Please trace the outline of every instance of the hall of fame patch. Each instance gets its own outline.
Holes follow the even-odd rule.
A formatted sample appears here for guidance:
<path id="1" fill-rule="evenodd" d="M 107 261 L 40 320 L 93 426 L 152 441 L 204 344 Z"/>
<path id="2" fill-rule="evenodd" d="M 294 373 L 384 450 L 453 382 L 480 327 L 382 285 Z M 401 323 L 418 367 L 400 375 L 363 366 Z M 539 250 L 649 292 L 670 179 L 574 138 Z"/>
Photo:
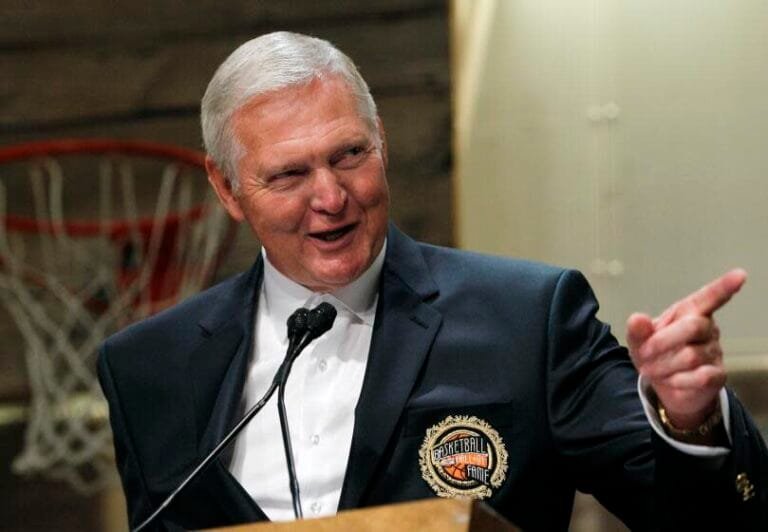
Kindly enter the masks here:
<path id="1" fill-rule="evenodd" d="M 508 466 L 508 455 L 502 439 L 494 428 L 485 421 L 473 416 L 448 416 L 444 420 L 428 429 L 419 453 L 419 464 L 423 478 L 438 496 L 450 498 L 462 497 L 480 499 L 491 497 L 493 488 L 499 488 L 505 479 Z"/>

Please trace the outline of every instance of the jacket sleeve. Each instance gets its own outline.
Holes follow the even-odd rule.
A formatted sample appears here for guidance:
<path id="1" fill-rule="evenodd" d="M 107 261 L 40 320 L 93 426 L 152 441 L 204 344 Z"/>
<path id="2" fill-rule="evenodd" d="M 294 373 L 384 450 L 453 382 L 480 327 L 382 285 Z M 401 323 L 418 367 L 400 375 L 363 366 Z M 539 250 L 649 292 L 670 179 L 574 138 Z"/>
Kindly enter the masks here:
<path id="1" fill-rule="evenodd" d="M 579 490 L 593 495 L 633 530 L 710 530 L 714 529 L 767 530 L 765 493 L 767 452 L 761 436 L 736 398 L 730 395 L 733 444 L 732 451 L 725 459 L 692 457 L 672 448 L 653 432 L 649 425 L 637 393 L 637 374 L 625 349 L 618 344 L 607 325 L 597 319 L 598 304 L 586 280 L 579 272 L 566 271 L 560 277 L 554 290 L 549 314 L 548 333 L 547 409 L 552 436 L 562 460 L 564 471 Z M 755 492 L 753 498 L 745 502 L 734 484 L 738 473 L 744 473 L 754 484 Z"/>

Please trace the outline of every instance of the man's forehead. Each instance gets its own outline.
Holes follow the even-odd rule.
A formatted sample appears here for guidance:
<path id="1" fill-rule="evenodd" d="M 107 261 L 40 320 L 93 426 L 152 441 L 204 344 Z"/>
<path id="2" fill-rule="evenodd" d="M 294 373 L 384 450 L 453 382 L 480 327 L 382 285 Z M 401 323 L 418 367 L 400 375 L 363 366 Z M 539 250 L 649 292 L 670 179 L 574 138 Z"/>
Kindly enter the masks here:
<path id="1" fill-rule="evenodd" d="M 375 133 L 361 112 L 354 95 L 345 82 L 337 77 L 317 79 L 305 84 L 290 86 L 253 97 L 233 115 L 233 128 L 240 141 L 266 141 L 271 143 L 294 138 L 327 136 L 335 133 L 354 136 L 367 136 Z"/>

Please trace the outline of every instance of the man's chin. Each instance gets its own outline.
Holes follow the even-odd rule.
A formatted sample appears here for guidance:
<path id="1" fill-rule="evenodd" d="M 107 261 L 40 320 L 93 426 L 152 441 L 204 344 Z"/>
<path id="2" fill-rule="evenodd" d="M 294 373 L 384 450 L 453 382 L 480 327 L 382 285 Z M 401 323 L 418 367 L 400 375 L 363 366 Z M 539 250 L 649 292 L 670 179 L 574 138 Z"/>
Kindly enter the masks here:
<path id="1" fill-rule="evenodd" d="M 315 292 L 331 292 L 348 285 L 353 282 L 365 271 L 366 267 L 349 268 L 348 266 L 341 270 L 333 270 L 317 272 L 311 278 L 308 283 L 304 283 L 306 287 Z"/>

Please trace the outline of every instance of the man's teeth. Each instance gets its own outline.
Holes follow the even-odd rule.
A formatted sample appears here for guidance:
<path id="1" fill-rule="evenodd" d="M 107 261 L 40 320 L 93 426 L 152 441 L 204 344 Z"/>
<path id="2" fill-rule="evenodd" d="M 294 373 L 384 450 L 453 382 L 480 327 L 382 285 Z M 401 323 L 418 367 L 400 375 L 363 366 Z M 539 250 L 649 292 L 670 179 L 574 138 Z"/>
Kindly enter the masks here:
<path id="1" fill-rule="evenodd" d="M 341 237 L 346 232 L 348 228 L 345 227 L 337 230 L 321 233 L 316 234 L 315 237 L 325 241 L 333 241 Z"/>

